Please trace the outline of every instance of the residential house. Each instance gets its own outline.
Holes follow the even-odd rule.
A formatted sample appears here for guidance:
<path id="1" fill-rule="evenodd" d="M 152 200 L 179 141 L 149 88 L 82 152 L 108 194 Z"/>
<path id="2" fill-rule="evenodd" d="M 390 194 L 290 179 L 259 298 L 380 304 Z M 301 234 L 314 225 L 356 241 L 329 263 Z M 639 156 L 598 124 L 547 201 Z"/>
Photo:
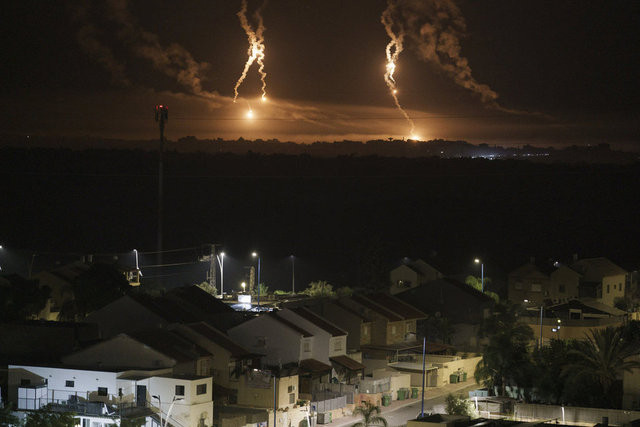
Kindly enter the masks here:
<path id="1" fill-rule="evenodd" d="M 73 299 L 73 294 L 72 285 L 76 278 L 90 269 L 90 265 L 83 261 L 76 261 L 47 271 L 43 271 L 34 275 L 33 278 L 39 281 L 41 287 L 47 286 L 51 290 L 50 297 L 45 307 L 39 315 L 40 319 L 53 321 L 58 320 L 59 315 L 62 308 L 65 303 Z"/>
<path id="2" fill-rule="evenodd" d="M 580 287 L 580 297 L 594 298 L 602 303 L 613 307 L 617 298 L 624 298 L 625 292 L 627 271 L 623 269 L 605 257 L 579 259 L 571 265 L 571 268 L 581 274 Z"/>
<path id="3" fill-rule="evenodd" d="M 219 330 L 224 331 L 240 323 L 244 320 L 243 314 L 237 311 L 219 299 L 195 285 L 181 287 L 175 288 L 165 294 L 165 298 L 175 303 L 183 309 L 191 313 L 200 320 L 204 320 L 213 325 Z"/>
<path id="4" fill-rule="evenodd" d="M 297 307 L 281 310 L 278 314 L 292 322 L 299 324 L 314 335 L 314 350 L 312 359 L 300 361 L 302 379 L 314 378 L 320 364 L 329 363 L 333 369 L 333 377 L 350 383 L 363 375 L 365 367 L 360 362 L 347 356 L 347 333 L 343 330 L 325 318 L 304 307 Z M 307 384 L 300 384 L 304 391 L 308 389 Z"/>
<path id="5" fill-rule="evenodd" d="M 391 294 L 396 294 L 404 291 L 444 277 L 442 273 L 432 266 L 419 258 L 418 260 L 410 260 L 390 271 L 390 280 L 391 284 L 390 291 Z"/>
<path id="6" fill-rule="evenodd" d="M 71 366 L 109 368 L 137 368 L 148 369 L 171 368 L 171 372 L 175 374 L 210 376 L 213 356 L 210 352 L 197 344 L 188 340 L 173 332 L 163 329 L 152 329 L 126 334 L 121 334 L 78 351 L 62 358 L 63 364 Z"/>
<path id="7" fill-rule="evenodd" d="M 451 332 L 450 343 L 463 350 L 470 351 L 478 349 L 480 344 L 477 338 L 477 331 L 480 324 L 485 317 L 489 316 L 495 301 L 490 297 L 473 287 L 454 279 L 442 278 L 422 286 L 410 289 L 395 296 L 399 300 L 414 307 L 424 313 L 429 313 L 436 318 L 445 319 L 453 327 L 453 331 L 438 331 L 438 337 L 433 338 L 448 341 L 442 337 Z"/>
<path id="8" fill-rule="evenodd" d="M 536 264 L 534 257 L 529 262 L 510 272 L 508 276 L 508 299 L 514 303 L 521 304 L 525 303 L 539 305 L 565 302 L 579 296 L 579 286 L 581 274 L 565 265 L 558 262 Z"/>
<path id="9" fill-rule="evenodd" d="M 270 366 L 276 366 L 292 364 L 298 365 L 301 361 L 312 357 L 314 344 L 314 335 L 300 326 L 282 317 L 276 311 L 253 318 L 226 331 L 231 339 L 250 351 L 250 352 L 263 355 L 263 365 Z"/>
<path id="10" fill-rule="evenodd" d="M 372 320 L 352 307 L 339 300 L 327 300 L 320 304 L 307 307 L 339 327 L 341 329 L 347 332 L 347 353 L 359 351 L 362 345 L 366 345 L 371 343 L 372 329 Z"/>
<path id="11" fill-rule="evenodd" d="M 98 324 L 103 338 L 109 338 L 118 334 L 133 332 L 140 330 L 165 327 L 173 323 L 193 323 L 203 320 L 171 299 L 160 297 L 153 297 L 142 294 L 128 294 L 89 314 L 84 321 Z"/>
<path id="12" fill-rule="evenodd" d="M 174 332 L 182 336 L 187 338 L 201 347 L 206 349 L 213 357 L 210 373 L 213 377 L 214 385 L 226 388 L 237 389 L 237 383 L 241 375 L 249 369 L 257 368 L 260 362 L 256 360 L 256 355 L 250 352 L 230 338 L 228 335 L 216 329 L 204 321 L 198 323 L 173 325 L 169 328 Z"/>
<path id="13" fill-rule="evenodd" d="M 609 326 L 618 327 L 625 323 L 627 316 L 626 312 L 592 299 L 574 299 L 565 303 L 557 304 L 542 308 L 542 325 L 540 317 L 540 307 L 529 307 L 528 316 L 521 316 L 522 321 L 529 325 L 534 333 L 534 339 L 539 342 L 541 332 L 544 343 L 552 339 L 582 339 L 592 330 L 603 329 Z"/>
<path id="14" fill-rule="evenodd" d="M 42 365 L 8 365 L 8 389 L 9 401 L 15 403 L 17 410 L 35 410 L 49 404 L 54 411 L 74 412 L 81 426 L 112 424 L 119 418 L 132 418 L 145 417 L 149 426 L 153 419 L 157 424 L 161 416 L 164 421 L 170 416 L 169 422 L 186 427 L 212 426 L 213 420 L 212 382 L 210 377 L 175 375 L 168 369 L 144 370 L 138 369 L 128 370 L 101 368 L 78 368 Z M 175 401 L 174 406 L 169 414 L 170 408 Z"/>
<path id="15" fill-rule="evenodd" d="M 274 392 L 276 408 L 280 410 L 285 409 L 290 409 L 298 402 L 299 388 L 298 386 L 299 382 L 297 368 L 279 368 L 275 367 L 270 370 L 251 369 L 247 371 L 241 378 L 241 385 L 238 389 L 237 404 L 259 408 L 268 408 L 270 409 L 274 407 Z"/>

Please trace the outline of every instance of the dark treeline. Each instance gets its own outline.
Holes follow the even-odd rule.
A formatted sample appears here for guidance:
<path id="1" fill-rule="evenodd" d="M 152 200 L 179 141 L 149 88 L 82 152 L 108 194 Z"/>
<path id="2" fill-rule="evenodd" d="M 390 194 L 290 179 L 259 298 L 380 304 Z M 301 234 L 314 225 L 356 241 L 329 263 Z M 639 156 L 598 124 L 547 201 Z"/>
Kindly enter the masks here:
<path id="1" fill-rule="evenodd" d="M 295 254 L 300 260 L 301 286 L 319 278 L 336 284 L 354 286 L 383 282 L 390 267 L 404 256 L 423 257 L 451 273 L 473 272 L 473 256 L 482 256 L 489 276 L 498 277 L 533 256 L 568 260 L 574 252 L 582 256 L 607 256 L 628 268 L 637 268 L 640 245 L 640 226 L 636 218 L 640 207 L 640 168 L 637 163 L 625 165 L 542 164 L 521 160 L 402 158 L 343 156 L 332 158 L 296 155 L 178 153 L 165 152 L 165 249 L 221 242 L 230 252 L 243 253 L 258 247 L 265 256 L 264 280 L 274 289 L 289 281 L 284 267 L 278 272 L 276 260 Z M 110 150 L 28 149 L 0 148 L 0 236 L 3 244 L 36 251 L 84 251 L 88 253 L 154 249 L 156 236 L 157 178 L 157 152 L 141 150 Z"/>
<path id="2" fill-rule="evenodd" d="M 612 149 L 609 144 L 603 143 L 592 146 L 544 147 L 529 145 L 507 147 L 483 143 L 475 145 L 465 141 L 452 141 L 439 139 L 427 141 L 399 140 L 372 140 L 364 142 L 347 140 L 331 142 L 320 141 L 309 144 L 290 142 L 283 142 L 276 139 L 262 140 L 248 140 L 241 138 L 237 140 L 209 139 L 198 139 L 192 136 L 186 136 L 175 141 L 169 140 L 165 142 L 165 150 L 174 152 L 218 154 L 222 153 L 241 154 L 267 154 L 310 155 L 315 157 L 366 156 L 413 158 L 435 157 L 440 158 L 488 158 L 524 159 L 547 163 L 611 163 L 626 164 L 638 161 L 640 157 L 637 152 L 626 152 Z M 16 135 L 0 135 L 0 141 L 3 145 L 18 147 L 92 149 L 126 149 L 157 150 L 158 141 L 154 141 L 107 139 L 91 137 L 47 137 Z"/>

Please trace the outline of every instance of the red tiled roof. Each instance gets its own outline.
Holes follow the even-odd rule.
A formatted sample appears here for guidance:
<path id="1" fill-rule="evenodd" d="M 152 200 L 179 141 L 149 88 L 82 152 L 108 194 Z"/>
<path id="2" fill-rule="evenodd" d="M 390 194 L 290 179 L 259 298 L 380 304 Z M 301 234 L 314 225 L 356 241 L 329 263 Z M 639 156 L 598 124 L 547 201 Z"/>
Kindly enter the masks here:
<path id="1" fill-rule="evenodd" d="M 390 311 L 376 303 L 370 300 L 359 295 L 354 294 L 350 297 L 355 302 L 368 308 L 391 321 L 400 321 L 404 319 L 402 317 Z"/>
<path id="2" fill-rule="evenodd" d="M 319 361 L 315 359 L 305 359 L 300 362 L 300 366 L 301 370 L 305 371 L 312 374 L 321 374 L 326 372 L 330 372 L 333 368 L 331 366 Z"/>
<path id="3" fill-rule="evenodd" d="M 400 315 L 407 319 L 423 319 L 427 317 L 425 313 L 419 310 L 407 303 L 392 296 L 393 295 L 382 293 L 375 293 L 377 294 L 367 295 L 368 298 L 378 304 L 383 305 L 395 313 Z"/>
<path id="4" fill-rule="evenodd" d="M 364 323 L 371 323 L 371 319 L 343 303 L 339 300 L 335 300 L 337 301 L 333 301 L 330 303 L 334 304 L 344 310 L 356 316 L 361 318 Z"/>
<path id="5" fill-rule="evenodd" d="M 344 355 L 340 355 L 342 356 L 331 357 L 330 360 L 350 370 L 355 371 L 364 370 L 366 366 L 349 357 Z"/>
<path id="6" fill-rule="evenodd" d="M 326 320 L 307 309 L 303 307 L 291 308 L 293 312 L 319 327 L 329 333 L 333 336 L 343 336 L 348 334 L 345 331 L 337 327 Z"/>
<path id="7" fill-rule="evenodd" d="M 201 335 L 230 352 L 232 356 L 238 359 L 250 356 L 250 352 L 234 342 L 225 334 L 221 332 L 204 322 L 200 322 L 186 325 L 191 329 Z"/>

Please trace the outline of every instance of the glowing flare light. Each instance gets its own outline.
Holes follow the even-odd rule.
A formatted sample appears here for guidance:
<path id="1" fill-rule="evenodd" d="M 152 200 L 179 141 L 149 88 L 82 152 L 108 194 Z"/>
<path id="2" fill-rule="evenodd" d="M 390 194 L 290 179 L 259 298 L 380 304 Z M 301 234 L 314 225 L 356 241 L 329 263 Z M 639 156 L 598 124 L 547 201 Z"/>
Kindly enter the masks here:
<path id="1" fill-rule="evenodd" d="M 255 61 L 258 65 L 258 71 L 262 84 L 262 94 L 261 98 L 263 102 L 266 101 L 266 73 L 264 69 L 265 47 L 263 34 L 265 30 L 263 19 L 261 14 L 261 10 L 264 6 L 266 2 L 258 9 L 254 13 L 254 17 L 257 23 L 257 28 L 254 30 L 250 24 L 246 15 L 247 11 L 247 0 L 243 0 L 241 9 L 237 15 L 249 41 L 248 58 L 245 64 L 243 71 L 234 88 L 234 103 L 238 96 L 238 90 L 240 86 L 245 79 L 249 69 Z"/>
<path id="2" fill-rule="evenodd" d="M 387 7 L 381 17 L 381 21 L 385 28 L 387 34 L 391 39 L 387 45 L 385 51 L 387 60 L 386 71 L 384 75 L 384 79 L 390 91 L 392 97 L 396 106 L 405 118 L 410 126 L 410 134 L 413 134 L 415 130 L 415 124 L 400 104 L 397 95 L 398 92 L 394 75 L 398 58 L 403 49 L 404 32 L 401 27 L 397 34 L 393 28 L 393 23 L 392 14 L 395 8 L 393 0 L 389 0 Z"/>

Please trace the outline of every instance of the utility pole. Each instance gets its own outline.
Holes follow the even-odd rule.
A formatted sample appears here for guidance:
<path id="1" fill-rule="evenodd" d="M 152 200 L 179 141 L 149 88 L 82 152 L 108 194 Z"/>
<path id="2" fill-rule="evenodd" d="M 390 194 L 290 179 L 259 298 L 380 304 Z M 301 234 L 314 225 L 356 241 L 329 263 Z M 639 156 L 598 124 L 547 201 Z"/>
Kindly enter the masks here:
<path id="1" fill-rule="evenodd" d="M 168 106 L 160 104 L 155 106 L 155 121 L 159 123 L 160 137 L 160 141 L 158 157 L 158 219 L 157 242 L 157 263 L 160 267 L 162 264 L 163 234 L 163 162 L 164 140 L 164 132 L 165 124 L 168 120 Z M 162 282 L 161 273 L 159 281 Z"/>

